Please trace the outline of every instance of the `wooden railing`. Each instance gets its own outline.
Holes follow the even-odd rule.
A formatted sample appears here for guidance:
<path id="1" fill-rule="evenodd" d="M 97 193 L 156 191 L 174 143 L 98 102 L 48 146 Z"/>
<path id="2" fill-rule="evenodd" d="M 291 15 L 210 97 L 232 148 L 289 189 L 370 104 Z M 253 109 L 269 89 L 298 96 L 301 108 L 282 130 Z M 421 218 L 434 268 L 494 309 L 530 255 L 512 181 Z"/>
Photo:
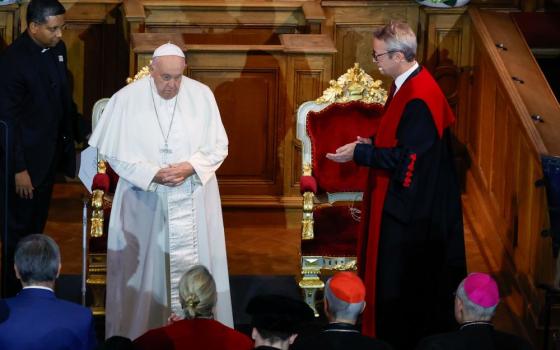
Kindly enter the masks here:
<path id="1" fill-rule="evenodd" d="M 458 134 L 462 143 L 466 145 L 470 158 L 466 180 L 465 201 L 465 217 L 468 227 L 472 229 L 482 248 L 488 264 L 494 273 L 498 273 L 506 303 L 514 314 L 522 321 L 531 338 L 535 340 L 543 301 L 543 293 L 536 288 L 538 283 L 553 283 L 556 274 L 550 239 L 541 236 L 541 231 L 548 226 L 548 210 L 544 188 L 535 186 L 536 181 L 543 177 L 541 159 L 543 155 L 560 156 L 560 107 L 536 62 L 515 24 L 507 13 L 487 12 L 471 8 L 468 13 L 472 21 L 473 53 L 472 75 L 468 93 L 462 95 L 470 98 L 468 120 Z"/>

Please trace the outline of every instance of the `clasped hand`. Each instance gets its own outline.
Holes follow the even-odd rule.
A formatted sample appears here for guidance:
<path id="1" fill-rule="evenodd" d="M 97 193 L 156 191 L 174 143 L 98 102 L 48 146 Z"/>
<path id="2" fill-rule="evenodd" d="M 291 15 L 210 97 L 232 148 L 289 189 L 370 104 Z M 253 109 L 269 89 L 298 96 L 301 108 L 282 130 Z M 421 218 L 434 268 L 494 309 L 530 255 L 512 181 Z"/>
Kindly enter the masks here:
<path id="1" fill-rule="evenodd" d="M 371 139 L 358 136 L 357 137 L 356 141 L 352 142 L 342 146 L 336 149 L 336 153 L 327 153 L 326 158 L 339 163 L 344 163 L 352 160 L 353 158 L 354 150 L 357 144 L 371 144 Z"/>
<path id="2" fill-rule="evenodd" d="M 189 162 L 183 162 L 172 164 L 159 170 L 154 177 L 153 182 L 167 186 L 173 187 L 182 185 L 186 179 L 190 176 L 194 174 L 194 169 Z"/>

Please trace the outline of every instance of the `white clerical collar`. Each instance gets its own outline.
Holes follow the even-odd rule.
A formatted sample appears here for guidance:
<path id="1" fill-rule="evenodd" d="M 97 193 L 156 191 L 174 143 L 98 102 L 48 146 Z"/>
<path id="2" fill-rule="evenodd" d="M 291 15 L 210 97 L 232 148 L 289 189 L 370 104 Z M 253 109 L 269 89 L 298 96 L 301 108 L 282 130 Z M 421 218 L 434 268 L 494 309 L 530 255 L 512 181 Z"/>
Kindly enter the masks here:
<path id="1" fill-rule="evenodd" d="M 395 87 L 396 85 L 395 93 L 395 95 L 402 85 L 407 79 L 419 66 L 417 62 L 415 62 L 413 66 L 406 71 L 400 75 L 395 79 Z"/>
<path id="2" fill-rule="evenodd" d="M 42 289 L 50 291 L 54 293 L 54 290 L 48 287 L 42 286 L 35 286 L 31 285 L 33 286 L 28 286 L 21 288 L 24 289 Z"/>

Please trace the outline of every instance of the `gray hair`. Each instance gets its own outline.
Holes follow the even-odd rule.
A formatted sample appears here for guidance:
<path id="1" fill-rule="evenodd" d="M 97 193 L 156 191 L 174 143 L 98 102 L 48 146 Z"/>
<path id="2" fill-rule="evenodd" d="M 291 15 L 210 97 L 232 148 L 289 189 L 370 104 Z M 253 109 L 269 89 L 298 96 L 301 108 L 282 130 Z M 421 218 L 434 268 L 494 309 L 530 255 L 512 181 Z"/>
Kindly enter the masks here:
<path id="1" fill-rule="evenodd" d="M 357 321 L 358 318 L 363 308 L 364 302 L 356 303 L 348 303 L 337 298 L 331 291 L 330 286 L 331 279 L 329 279 L 326 284 L 324 294 L 326 300 L 328 304 L 328 310 L 331 315 L 336 319 L 341 320 L 348 320 Z"/>
<path id="2" fill-rule="evenodd" d="M 16 247 L 14 260 L 22 282 L 26 284 L 41 282 L 54 282 L 58 276 L 60 261 L 60 251 L 58 246 L 54 240 L 48 236 L 43 234 L 33 234 L 25 237 L 20 240 Z"/>
<path id="3" fill-rule="evenodd" d="M 456 297 L 462 301 L 463 305 L 463 312 L 466 319 L 471 320 L 487 321 L 491 320 L 495 313 L 497 305 L 490 307 L 485 307 L 478 305 L 474 303 L 467 297 L 464 287 L 465 279 L 459 285 L 456 292 Z"/>
<path id="4" fill-rule="evenodd" d="M 407 62 L 411 62 L 416 58 L 417 43 L 417 39 L 415 34 L 407 23 L 399 21 L 391 21 L 390 23 L 375 30 L 373 34 L 376 39 L 386 42 L 388 52 L 402 52 Z M 391 53 L 389 57 L 393 57 Z"/>
<path id="5" fill-rule="evenodd" d="M 180 300 L 186 319 L 191 319 L 199 317 L 205 318 L 209 318 L 213 317 L 213 309 L 217 301 L 217 295 L 215 281 L 207 268 L 201 265 L 195 265 L 183 274 L 179 282 L 179 294 Z"/>

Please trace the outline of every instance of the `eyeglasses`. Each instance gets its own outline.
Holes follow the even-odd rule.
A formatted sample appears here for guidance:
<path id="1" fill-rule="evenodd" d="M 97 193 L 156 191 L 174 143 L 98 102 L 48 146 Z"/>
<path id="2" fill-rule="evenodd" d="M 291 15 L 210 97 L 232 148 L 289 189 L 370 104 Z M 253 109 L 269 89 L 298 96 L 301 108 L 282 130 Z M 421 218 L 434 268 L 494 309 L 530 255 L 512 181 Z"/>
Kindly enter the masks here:
<path id="1" fill-rule="evenodd" d="M 391 54 L 397 52 L 399 52 L 395 50 L 391 50 L 380 54 L 376 54 L 373 50 L 372 55 L 372 57 L 375 62 L 379 61 L 379 58 L 387 54 Z"/>

